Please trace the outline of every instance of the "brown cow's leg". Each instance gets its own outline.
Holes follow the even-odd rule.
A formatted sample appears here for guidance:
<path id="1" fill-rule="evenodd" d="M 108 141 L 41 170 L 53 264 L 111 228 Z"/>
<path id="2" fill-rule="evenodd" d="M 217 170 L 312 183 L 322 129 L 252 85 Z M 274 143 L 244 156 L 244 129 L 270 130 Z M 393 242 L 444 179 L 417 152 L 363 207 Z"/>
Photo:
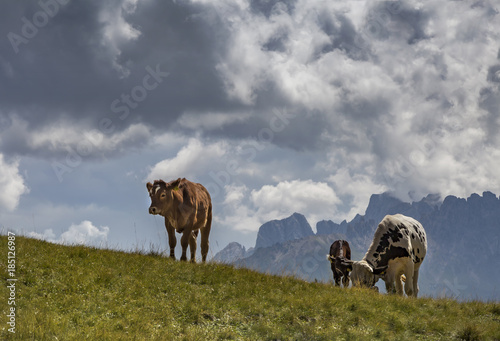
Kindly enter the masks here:
<path id="1" fill-rule="evenodd" d="M 176 241 L 175 230 L 169 223 L 167 218 L 165 218 L 165 224 L 167 231 L 168 238 L 170 250 L 170 257 L 174 259 L 175 259 L 175 253 Z"/>
<path id="2" fill-rule="evenodd" d="M 212 217 L 212 210 L 211 205 L 208 210 L 208 215 L 206 225 L 200 229 L 201 231 L 201 246 L 202 262 L 205 262 L 208 253 L 209 247 L 209 236 L 211 227 Z"/>
<path id="3" fill-rule="evenodd" d="M 335 270 L 333 274 L 335 283 L 335 286 L 340 286 L 341 278 L 341 273 L 339 271 Z"/>
<path id="4" fill-rule="evenodd" d="M 343 281 L 343 287 L 346 288 L 350 285 L 349 284 L 350 279 L 348 273 L 344 273 L 343 276 L 342 283 Z"/>
<path id="5" fill-rule="evenodd" d="M 192 232 L 190 237 L 189 240 L 190 252 L 191 256 L 190 261 L 194 263 L 195 261 L 195 257 L 197 245 L 197 243 L 196 239 L 198 235 L 198 230 Z"/>
<path id="6" fill-rule="evenodd" d="M 182 254 L 180 260 L 183 261 L 187 261 L 187 255 L 186 257 L 187 249 L 187 248 L 189 244 L 189 240 L 191 237 L 191 231 L 187 229 L 185 230 L 184 230 L 181 240 Z"/>

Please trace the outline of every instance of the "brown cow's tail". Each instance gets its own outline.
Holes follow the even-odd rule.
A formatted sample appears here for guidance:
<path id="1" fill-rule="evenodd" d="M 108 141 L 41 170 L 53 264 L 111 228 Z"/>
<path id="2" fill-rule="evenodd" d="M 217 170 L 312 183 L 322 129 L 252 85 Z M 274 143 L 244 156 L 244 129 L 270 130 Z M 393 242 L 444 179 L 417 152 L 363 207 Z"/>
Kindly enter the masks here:
<path id="1" fill-rule="evenodd" d="M 201 245 L 202 261 L 205 262 L 208 253 L 209 245 L 209 236 L 211 228 L 212 220 L 212 204 L 210 203 L 208 210 L 206 224 L 201 230 Z"/>
<path id="2" fill-rule="evenodd" d="M 210 205 L 208 209 L 207 221 L 206 226 L 207 231 L 210 232 L 212 220 L 212 205 L 210 202 Z"/>

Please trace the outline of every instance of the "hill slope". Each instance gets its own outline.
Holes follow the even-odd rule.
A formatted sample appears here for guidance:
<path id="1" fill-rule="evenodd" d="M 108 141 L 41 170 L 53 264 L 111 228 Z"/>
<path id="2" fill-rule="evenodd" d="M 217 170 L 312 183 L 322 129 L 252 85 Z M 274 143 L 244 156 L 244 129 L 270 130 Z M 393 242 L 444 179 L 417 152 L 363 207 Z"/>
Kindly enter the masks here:
<path id="1" fill-rule="evenodd" d="M 337 289 L 328 284 L 310 283 L 288 277 L 271 276 L 216 263 L 200 264 L 181 263 L 154 254 L 146 255 L 94 249 L 81 246 L 63 246 L 20 237 L 16 237 L 16 334 L 8 332 L 7 320 L 9 291 L 7 287 L 7 237 L 0 236 L 0 249 L 4 255 L 0 261 L 2 285 L 0 290 L 1 316 L 0 339 L 25 340 L 208 340 L 224 339 L 249 340 L 298 340 L 396 339 L 400 340 L 429 339 L 500 339 L 498 324 L 500 317 L 500 304 L 474 302 L 464 303 L 443 299 L 406 299 L 378 294 L 369 290 Z"/>

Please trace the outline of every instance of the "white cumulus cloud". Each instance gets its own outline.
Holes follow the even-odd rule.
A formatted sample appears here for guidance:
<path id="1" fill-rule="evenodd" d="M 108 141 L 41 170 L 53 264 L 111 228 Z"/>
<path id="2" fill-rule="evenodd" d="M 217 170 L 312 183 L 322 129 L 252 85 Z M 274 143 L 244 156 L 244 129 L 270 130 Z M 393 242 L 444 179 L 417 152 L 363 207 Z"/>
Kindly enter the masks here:
<path id="1" fill-rule="evenodd" d="M 19 173 L 19 162 L 18 160 L 8 163 L 0 152 L 0 209 L 3 208 L 9 211 L 15 210 L 19 203 L 21 195 L 29 192 L 29 188 L 25 185 L 23 177 Z"/>
<path id="2" fill-rule="evenodd" d="M 239 185 L 233 184 L 225 186 L 224 190 L 225 198 L 221 210 L 223 213 L 222 217 L 215 217 L 217 223 L 227 226 L 230 229 L 246 232 L 250 232 L 257 231 L 260 226 L 263 222 L 256 214 L 256 210 L 249 200 L 249 189 L 244 185 Z"/>
<path id="3" fill-rule="evenodd" d="M 206 170 L 210 168 L 225 155 L 227 147 L 226 142 L 206 143 L 194 138 L 189 140 L 188 144 L 180 149 L 175 157 L 163 160 L 154 165 L 148 175 L 147 180 L 162 179 L 167 181 L 181 177 L 192 179 L 196 179 L 200 173 L 206 173 Z"/>
<path id="4" fill-rule="evenodd" d="M 48 241 L 52 242 L 56 242 L 56 236 L 52 229 L 47 229 L 40 233 L 33 231 L 27 233 L 26 236 L 32 238 Z"/>
<path id="5" fill-rule="evenodd" d="M 27 233 L 26 236 L 51 242 L 70 245 L 78 244 L 97 247 L 101 247 L 106 245 L 107 239 L 110 229 L 106 226 L 96 227 L 91 221 L 85 220 L 78 224 L 72 224 L 68 229 L 68 230 L 62 233 L 58 239 L 52 229 L 47 229 L 42 232 L 44 233 L 31 232 Z"/>
<path id="6" fill-rule="evenodd" d="M 333 189 L 326 182 L 315 182 L 311 180 L 295 180 L 291 181 L 283 181 L 274 186 L 270 185 L 265 185 L 260 189 L 251 191 L 251 200 L 253 204 L 257 209 L 256 214 L 264 221 L 275 219 L 280 219 L 288 216 L 295 212 L 304 214 L 311 225 L 314 228 L 317 222 L 332 213 L 341 202 Z"/>
<path id="7" fill-rule="evenodd" d="M 128 69 L 119 63 L 119 58 L 122 52 L 121 50 L 121 46 L 128 41 L 135 40 L 140 36 L 141 32 L 126 21 L 125 17 L 135 12 L 137 4 L 137 0 L 125 0 L 118 9 L 114 6 L 104 7 L 100 14 L 99 20 L 103 25 L 103 30 L 102 45 L 109 50 L 108 51 L 113 63 L 113 67 L 118 71 L 122 77 L 126 77 L 131 73 Z"/>
<path id="8" fill-rule="evenodd" d="M 92 222 L 85 220 L 79 224 L 75 224 L 71 225 L 67 231 L 61 234 L 60 239 L 61 243 L 72 244 L 82 244 L 98 246 L 106 242 L 109 231 L 109 227 L 105 226 L 99 228 L 93 225 Z"/>
<path id="9" fill-rule="evenodd" d="M 303 214 L 313 229 L 318 221 L 330 216 L 337 211 L 340 201 L 335 192 L 327 183 L 308 180 L 294 180 L 292 181 L 282 181 L 275 185 L 265 185 L 257 190 L 251 190 L 244 184 L 232 184 L 224 187 L 224 200 L 221 204 L 221 217 L 216 217 L 217 223 L 242 232 L 256 232 L 261 225 L 270 220 L 286 218 L 296 212 Z"/>

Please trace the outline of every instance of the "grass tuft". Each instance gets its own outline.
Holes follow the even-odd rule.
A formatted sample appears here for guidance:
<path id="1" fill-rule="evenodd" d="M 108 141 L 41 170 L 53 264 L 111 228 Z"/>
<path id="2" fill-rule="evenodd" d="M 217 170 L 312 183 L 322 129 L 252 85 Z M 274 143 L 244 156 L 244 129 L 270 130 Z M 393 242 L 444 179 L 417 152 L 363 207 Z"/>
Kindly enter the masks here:
<path id="1" fill-rule="evenodd" d="M 477 341 L 482 340 L 480 331 L 479 331 L 477 327 L 473 325 L 468 325 L 462 329 L 458 332 L 457 338 L 458 340 L 469 341 Z"/>

